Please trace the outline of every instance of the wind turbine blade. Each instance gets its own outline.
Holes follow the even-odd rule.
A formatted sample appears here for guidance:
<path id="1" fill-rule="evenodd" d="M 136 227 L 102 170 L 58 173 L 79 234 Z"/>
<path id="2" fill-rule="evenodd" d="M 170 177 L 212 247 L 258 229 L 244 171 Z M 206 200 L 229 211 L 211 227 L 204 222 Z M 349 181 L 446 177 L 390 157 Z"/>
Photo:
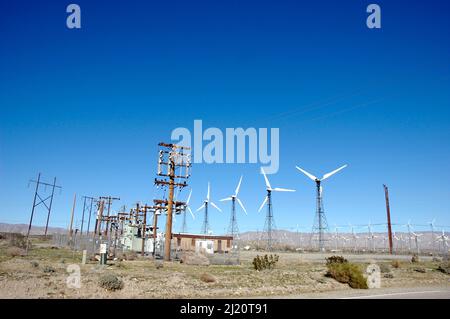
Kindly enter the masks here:
<path id="1" fill-rule="evenodd" d="M 193 219 L 195 220 L 195 216 L 192 211 L 190 207 L 187 207 L 187 209 L 190 213 Z"/>
<path id="2" fill-rule="evenodd" d="M 197 212 L 204 208 L 205 207 L 205 203 L 203 203 L 203 205 L 196 210 Z"/>
<path id="3" fill-rule="evenodd" d="M 349 165 L 346 164 L 341 167 L 331 172 L 324 175 L 321 180 L 323 181 L 324 180 L 335 174 Z"/>
<path id="4" fill-rule="evenodd" d="M 225 201 L 229 201 L 233 199 L 231 197 L 227 197 L 227 198 L 220 199 L 219 201 L 222 201 L 220 202 Z"/>
<path id="5" fill-rule="evenodd" d="M 192 193 L 192 189 L 191 189 L 187 199 L 186 204 L 187 206 L 189 204 Z"/>
<path id="6" fill-rule="evenodd" d="M 316 181 L 317 177 L 316 177 L 308 172 L 297 166 L 296 167 L 297 169 L 303 173 L 312 180 L 315 181 Z"/>
<path id="7" fill-rule="evenodd" d="M 221 212 L 222 212 L 222 211 L 217 205 L 212 202 L 210 202 L 211 205 Z"/>
<path id="8" fill-rule="evenodd" d="M 274 188 L 270 190 L 272 190 L 272 191 L 287 192 L 295 192 L 295 190 L 282 188 Z"/>
<path id="9" fill-rule="evenodd" d="M 247 212 L 244 206 L 243 205 L 243 204 L 239 198 L 236 198 L 237 201 L 243 210 L 246 215 L 247 215 Z"/>
<path id="10" fill-rule="evenodd" d="M 241 175 L 239 182 L 235 191 L 235 196 L 237 196 L 239 192 L 243 176 Z"/>
<path id="11" fill-rule="evenodd" d="M 265 180 L 266 186 L 268 189 L 271 189 L 271 186 L 267 177 L 263 168 L 261 166 L 261 172 L 263 175 Z"/>
<path id="12" fill-rule="evenodd" d="M 263 207 L 266 203 L 268 199 L 268 198 L 269 197 L 265 196 L 264 200 L 261 205 L 259 209 L 258 210 L 259 213 Z"/>
<path id="13" fill-rule="evenodd" d="M 208 181 L 208 186 L 207 197 L 208 202 L 210 198 L 210 184 Z"/>

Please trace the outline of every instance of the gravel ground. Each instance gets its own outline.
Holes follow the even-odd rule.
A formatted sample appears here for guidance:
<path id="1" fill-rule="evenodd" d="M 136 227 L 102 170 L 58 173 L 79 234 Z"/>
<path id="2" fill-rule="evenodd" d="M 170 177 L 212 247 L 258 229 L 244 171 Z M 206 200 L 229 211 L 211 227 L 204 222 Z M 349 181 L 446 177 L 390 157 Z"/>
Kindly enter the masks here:
<path id="1" fill-rule="evenodd" d="M 241 252 L 241 265 L 229 266 L 220 265 L 200 266 L 187 265 L 176 262 L 164 263 L 163 267 L 158 267 L 152 259 L 139 259 L 132 261 L 111 262 L 109 266 L 101 266 L 94 262 L 80 266 L 81 254 L 64 249 L 54 249 L 36 246 L 28 256 L 12 257 L 5 255 L 5 250 L 0 249 L 0 298 L 226 298 L 263 297 L 292 297 L 296 298 L 313 297 L 317 295 L 331 293 L 344 296 L 356 292 L 346 285 L 324 276 L 326 272 L 325 258 L 332 254 L 296 253 L 279 253 L 280 260 L 275 269 L 258 272 L 252 269 L 251 262 L 254 257 L 262 252 Z M 387 288 L 441 287 L 449 285 L 449 276 L 436 270 L 438 264 L 424 257 L 419 264 L 410 263 L 410 256 L 366 255 L 348 255 L 343 256 L 351 261 L 359 263 L 364 266 L 374 261 L 378 264 L 390 264 L 393 259 L 399 261 L 400 268 L 389 267 L 392 278 L 382 278 L 382 287 Z M 116 291 L 108 291 L 98 286 L 99 277 L 104 274 L 114 274 L 124 281 L 123 289 Z M 72 264 L 79 265 L 81 273 L 81 288 L 77 289 L 70 288 L 65 284 L 68 276 L 67 267 Z M 215 282 L 202 282 L 201 277 L 205 272 L 215 278 Z M 423 268 L 425 272 L 415 271 L 418 267 Z M 50 266 L 55 272 L 45 272 Z"/>

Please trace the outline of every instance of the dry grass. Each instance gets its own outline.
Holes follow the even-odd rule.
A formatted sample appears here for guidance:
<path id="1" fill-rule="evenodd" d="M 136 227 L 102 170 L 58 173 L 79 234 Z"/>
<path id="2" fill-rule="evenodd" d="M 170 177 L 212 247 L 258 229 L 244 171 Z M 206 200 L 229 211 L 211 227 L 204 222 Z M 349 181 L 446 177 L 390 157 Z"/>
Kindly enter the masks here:
<path id="1" fill-rule="evenodd" d="M 202 266 L 181 264 L 177 262 L 166 262 L 158 270 L 153 259 L 138 258 L 137 260 L 111 261 L 111 265 L 101 266 L 95 261 L 81 266 L 81 254 L 66 249 L 36 248 L 30 250 L 28 256 L 18 256 L 13 258 L 5 255 L 7 249 L 0 247 L 0 280 L 2 287 L 0 291 L 0 298 L 175 298 L 208 298 L 298 295 L 311 292 L 321 292 L 341 290 L 350 290 L 349 286 L 323 276 L 327 270 L 324 257 L 316 260 L 306 259 L 311 255 L 295 253 L 279 253 L 280 259 L 275 268 L 270 271 L 257 272 L 253 270 L 252 261 L 258 252 L 243 252 L 240 257 L 241 265 L 216 265 Z M 399 268 L 392 267 L 393 278 L 383 278 L 382 287 L 402 287 L 414 285 L 448 284 L 448 275 L 436 270 L 440 264 L 431 262 L 414 264 L 406 262 Z M 72 263 L 80 265 L 82 289 L 71 289 L 66 286 L 67 273 L 65 268 Z M 99 287 L 100 276 L 112 274 L 120 278 L 123 283 L 123 288 L 114 291 Z M 50 266 L 55 269 L 55 273 L 43 273 L 44 266 Z M 201 279 L 203 273 L 215 278 L 214 282 Z M 413 268 L 421 266 L 427 269 L 426 273 L 415 272 Z M 39 263 L 40 267 L 33 267 L 32 261 Z M 357 262 L 360 267 L 366 264 Z M 65 264 L 60 263 L 65 259 Z"/>
<path id="2" fill-rule="evenodd" d="M 25 250 L 21 248 L 17 247 L 10 247 L 6 249 L 6 255 L 10 257 L 14 257 L 23 256 L 25 255 Z"/>

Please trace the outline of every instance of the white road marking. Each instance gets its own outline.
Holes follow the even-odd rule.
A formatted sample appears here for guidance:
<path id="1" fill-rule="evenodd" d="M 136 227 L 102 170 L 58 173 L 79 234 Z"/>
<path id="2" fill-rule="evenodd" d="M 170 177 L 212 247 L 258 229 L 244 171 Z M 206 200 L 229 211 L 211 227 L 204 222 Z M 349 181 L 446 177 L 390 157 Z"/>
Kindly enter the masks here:
<path id="1" fill-rule="evenodd" d="M 414 294 L 435 293 L 441 293 L 446 291 L 418 291 L 416 292 L 404 292 L 385 294 L 372 295 L 360 296 L 353 297 L 339 298 L 342 299 L 353 299 L 372 298 L 389 296 L 405 295 Z"/>

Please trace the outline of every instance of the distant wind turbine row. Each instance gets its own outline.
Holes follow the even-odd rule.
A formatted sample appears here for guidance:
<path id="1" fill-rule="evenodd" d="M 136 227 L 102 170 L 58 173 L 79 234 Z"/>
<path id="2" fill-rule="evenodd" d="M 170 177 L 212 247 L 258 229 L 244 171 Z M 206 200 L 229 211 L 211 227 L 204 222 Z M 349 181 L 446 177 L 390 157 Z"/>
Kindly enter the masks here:
<path id="1" fill-rule="evenodd" d="M 324 250 L 324 232 L 328 227 L 323 207 L 322 190 L 322 182 L 348 166 L 344 165 L 326 174 L 321 178 L 318 178 L 300 167 L 296 166 L 297 169 L 316 183 L 316 209 L 315 220 L 313 230 L 317 231 L 319 235 L 319 249 Z M 266 236 L 268 250 L 272 249 L 273 241 L 273 232 L 275 225 L 273 214 L 272 197 L 272 192 L 295 192 L 295 189 L 290 189 L 278 187 L 272 187 L 268 178 L 263 168 L 261 168 L 261 173 L 264 178 L 266 195 L 258 210 L 259 213 L 266 205 L 267 211 L 264 232 Z M 238 195 L 242 184 L 243 176 L 241 176 L 233 194 L 220 200 L 222 202 L 227 201 L 231 201 L 231 215 L 228 233 L 236 237 L 239 233 L 237 225 L 236 210 L 236 201 L 246 215 L 247 210 Z M 211 233 L 209 222 L 208 210 L 210 205 L 222 213 L 222 210 L 210 199 L 211 187 L 208 181 L 207 195 L 202 204 L 196 211 L 204 210 L 204 217 L 201 231 L 204 235 Z M 185 211 L 188 210 L 191 214 L 193 219 L 196 219 L 189 206 L 189 202 L 192 193 L 192 189 L 185 206 Z"/>

